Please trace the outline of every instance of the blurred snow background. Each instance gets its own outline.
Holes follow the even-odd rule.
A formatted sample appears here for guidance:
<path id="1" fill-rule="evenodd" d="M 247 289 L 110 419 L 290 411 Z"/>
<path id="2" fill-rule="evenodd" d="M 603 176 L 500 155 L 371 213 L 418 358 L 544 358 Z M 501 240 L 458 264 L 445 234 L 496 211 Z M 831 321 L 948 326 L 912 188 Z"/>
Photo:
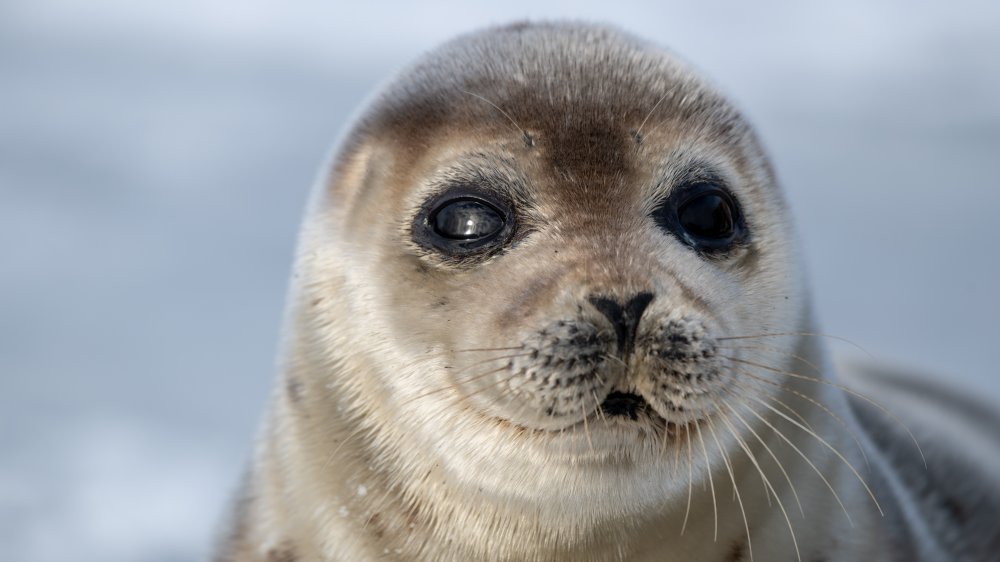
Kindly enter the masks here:
<path id="1" fill-rule="evenodd" d="M 517 18 L 566 17 L 612 22 L 670 47 L 707 73 L 745 110 L 770 150 L 798 217 L 824 331 L 855 340 L 880 358 L 960 384 L 995 402 L 1000 396 L 992 345 L 1000 341 L 996 220 L 1000 188 L 1000 3 L 844 0 L 820 5 L 795 2 L 553 2 L 544 7 L 522 0 L 482 7 L 463 2 L 336 5 L 320 1 L 292 3 L 224 0 L 129 3 L 121 0 L 6 0 L 0 11 L 0 561 L 184 561 L 204 558 L 213 528 L 243 465 L 269 391 L 284 291 L 299 217 L 310 182 L 332 141 L 372 88 L 416 55 L 456 33 Z"/>

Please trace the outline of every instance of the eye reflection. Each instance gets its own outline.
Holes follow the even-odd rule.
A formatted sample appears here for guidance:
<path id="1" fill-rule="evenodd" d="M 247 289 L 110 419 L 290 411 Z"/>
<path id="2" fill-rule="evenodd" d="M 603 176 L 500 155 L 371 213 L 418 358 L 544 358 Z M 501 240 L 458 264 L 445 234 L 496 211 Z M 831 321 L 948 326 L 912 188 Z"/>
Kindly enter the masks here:
<path id="1" fill-rule="evenodd" d="M 482 238 L 495 234 L 503 228 L 505 221 L 499 212 L 488 205 L 476 200 L 466 199 L 446 203 L 435 212 L 432 220 L 435 233 L 446 238 L 456 240 L 473 240 Z"/>

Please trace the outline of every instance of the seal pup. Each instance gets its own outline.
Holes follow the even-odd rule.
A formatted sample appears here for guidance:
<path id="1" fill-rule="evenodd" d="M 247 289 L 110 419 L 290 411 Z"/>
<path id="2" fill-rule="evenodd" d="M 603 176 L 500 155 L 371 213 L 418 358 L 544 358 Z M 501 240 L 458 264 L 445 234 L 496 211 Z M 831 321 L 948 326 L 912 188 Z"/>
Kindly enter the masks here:
<path id="1" fill-rule="evenodd" d="M 926 444 L 926 461 L 911 439 L 912 413 L 934 409 L 928 402 L 897 414 L 882 404 L 901 384 L 884 383 L 879 401 L 835 383 L 813 323 L 788 210 L 768 160 L 746 120 L 717 92 L 671 54 L 612 28 L 573 24 L 517 24 L 460 37 L 427 55 L 391 82 L 356 122 L 314 189 L 300 238 L 287 312 L 283 359 L 269 414 L 216 560 L 266 561 L 327 560 L 521 561 L 566 560 L 737 561 L 986 560 L 998 552 L 995 485 L 967 449 Z M 947 416 L 960 429 L 973 425 L 968 414 Z M 998 450 L 995 436 L 981 439 L 983 449 Z M 861 382 L 893 380 L 872 375 Z M 996 423 L 990 413 L 977 423 Z"/>

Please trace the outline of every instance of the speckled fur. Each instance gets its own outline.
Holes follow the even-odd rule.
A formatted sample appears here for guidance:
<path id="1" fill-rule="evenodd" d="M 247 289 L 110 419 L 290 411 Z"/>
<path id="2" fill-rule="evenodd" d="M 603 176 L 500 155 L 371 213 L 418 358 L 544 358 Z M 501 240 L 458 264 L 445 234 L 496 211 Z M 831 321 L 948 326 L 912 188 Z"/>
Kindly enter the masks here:
<path id="1" fill-rule="evenodd" d="M 795 560 L 827 562 L 941 560 L 942 553 L 961 552 L 970 560 L 987 551 L 957 525 L 979 529 L 996 504 L 969 504 L 969 496 L 928 492 L 915 499 L 916 462 L 899 454 L 906 441 L 872 421 L 874 440 L 864 436 L 841 392 L 785 373 L 831 370 L 815 337 L 746 337 L 814 331 L 786 206 L 764 153 L 743 117 L 710 86 L 665 51 L 611 28 L 574 24 L 516 24 L 464 36 L 433 51 L 390 83 L 351 129 L 316 186 L 304 224 L 289 297 L 280 375 L 255 456 L 216 556 L 216 561 L 574 561 L 637 560 L 674 561 Z M 464 259 L 443 256 L 413 242 L 413 219 L 430 198 L 456 182 L 475 183 L 513 202 L 519 227 L 510 245 Z M 652 209 L 683 182 L 709 177 L 728 185 L 746 215 L 749 240 L 723 257 L 701 256 L 650 220 Z M 628 342 L 587 300 L 595 295 L 620 302 L 647 292 L 653 296 Z M 597 405 L 614 391 L 642 394 L 649 406 L 629 418 L 604 419 Z M 852 467 L 860 467 L 886 515 L 881 516 Z M 854 445 L 852 429 L 869 448 L 870 469 Z"/>

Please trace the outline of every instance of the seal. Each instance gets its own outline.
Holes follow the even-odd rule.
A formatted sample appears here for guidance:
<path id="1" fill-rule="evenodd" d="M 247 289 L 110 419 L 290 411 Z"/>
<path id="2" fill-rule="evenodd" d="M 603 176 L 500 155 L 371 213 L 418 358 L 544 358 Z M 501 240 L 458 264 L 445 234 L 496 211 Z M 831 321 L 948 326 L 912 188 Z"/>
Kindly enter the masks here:
<path id="1" fill-rule="evenodd" d="M 300 237 L 287 312 L 283 359 L 270 411 L 216 560 L 653 561 L 797 560 L 802 562 L 993 559 L 998 551 L 996 478 L 984 469 L 1000 449 L 995 435 L 996 417 L 983 408 L 975 419 L 963 398 L 946 406 L 889 375 L 866 372 L 855 378 L 874 390 L 866 394 L 836 382 L 813 323 L 789 212 L 767 157 L 746 120 L 712 87 L 664 50 L 611 28 L 577 24 L 515 24 L 463 36 L 433 51 L 393 80 L 354 124 L 314 188 Z M 933 410 L 980 446 L 928 437 L 916 419 Z"/>

